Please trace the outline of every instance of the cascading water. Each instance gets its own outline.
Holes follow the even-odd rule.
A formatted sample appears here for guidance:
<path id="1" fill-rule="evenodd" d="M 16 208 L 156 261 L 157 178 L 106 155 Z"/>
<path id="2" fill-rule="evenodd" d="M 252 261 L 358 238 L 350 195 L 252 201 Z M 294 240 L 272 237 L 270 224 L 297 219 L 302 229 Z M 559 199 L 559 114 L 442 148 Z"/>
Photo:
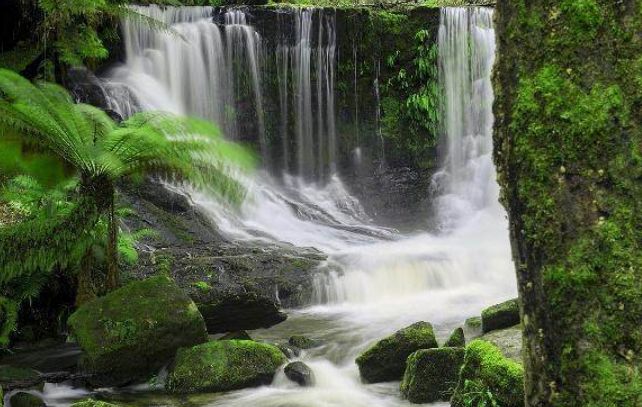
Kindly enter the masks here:
<path id="1" fill-rule="evenodd" d="M 490 77 L 495 47 L 491 8 L 455 8 L 442 10 L 439 37 L 440 82 L 444 90 L 443 131 L 448 153 L 433 183 L 440 196 L 436 201 L 440 232 L 407 235 L 375 225 L 343 185 L 333 168 L 337 144 L 334 120 L 334 84 L 336 43 L 334 14 L 319 10 L 293 10 L 296 26 L 293 43 L 285 35 L 270 58 L 262 49 L 262 39 L 240 10 L 228 10 L 221 24 L 212 23 L 213 8 L 158 8 L 153 6 L 136 10 L 165 22 L 173 29 L 165 33 L 152 32 L 143 24 L 128 21 L 123 27 L 128 61 L 112 72 L 108 89 L 122 115 L 141 109 L 159 109 L 199 115 L 218 122 L 229 137 L 239 138 L 243 121 L 238 115 L 240 95 L 251 101 L 253 115 L 264 115 L 260 68 L 271 62 L 276 66 L 281 140 L 268 149 L 264 126 L 256 116 L 254 130 L 264 155 L 279 149 L 281 158 L 272 173 L 291 172 L 278 181 L 265 173 L 241 181 L 248 187 L 249 195 L 241 210 L 232 210 L 195 191 L 189 191 L 195 203 L 212 218 L 222 233 L 232 240 L 284 242 L 303 247 L 314 247 L 326 253 L 334 271 L 318 276 L 312 308 L 291 311 L 288 320 L 268 330 L 253 332 L 255 338 L 277 341 L 297 332 L 321 339 L 325 345 L 300 356 L 315 371 L 316 386 L 304 389 L 288 382 L 280 372 L 272 385 L 214 396 L 206 402 L 211 406 L 322 406 L 381 407 L 407 405 L 398 397 L 398 383 L 362 385 L 353 358 L 373 341 L 418 320 L 432 321 L 439 336 L 485 307 L 516 294 L 505 213 L 498 202 L 498 191 L 492 159 L 492 91 Z M 323 184 L 309 183 L 310 179 L 327 179 Z M 133 97 L 119 100 L 120 94 Z"/>

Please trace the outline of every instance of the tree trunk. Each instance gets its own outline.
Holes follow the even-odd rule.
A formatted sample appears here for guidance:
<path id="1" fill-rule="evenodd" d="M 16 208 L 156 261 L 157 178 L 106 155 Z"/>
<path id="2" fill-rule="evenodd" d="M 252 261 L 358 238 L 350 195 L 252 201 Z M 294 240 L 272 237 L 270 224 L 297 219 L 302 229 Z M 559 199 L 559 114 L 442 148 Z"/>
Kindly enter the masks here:
<path id="1" fill-rule="evenodd" d="M 111 291 L 119 287 L 120 283 L 120 279 L 118 265 L 118 252 L 117 248 L 118 234 L 118 227 L 115 213 L 114 192 L 112 191 L 110 195 L 110 200 L 108 210 L 108 226 L 107 249 L 107 271 L 105 285 L 107 291 Z"/>
<path id="2" fill-rule="evenodd" d="M 496 21 L 499 50 L 494 76 L 495 102 L 494 156 L 502 189 L 502 200 L 509 213 L 511 238 L 517 273 L 524 331 L 525 392 L 527 406 L 614 406 L 642 406 L 642 91 L 642 0 L 497 0 Z"/>
<path id="3" fill-rule="evenodd" d="M 93 254 L 91 253 L 91 249 L 88 249 L 81 261 L 80 268 L 78 275 L 78 284 L 75 303 L 77 307 L 96 298 L 95 285 L 94 287 L 92 276 L 93 258 Z"/>

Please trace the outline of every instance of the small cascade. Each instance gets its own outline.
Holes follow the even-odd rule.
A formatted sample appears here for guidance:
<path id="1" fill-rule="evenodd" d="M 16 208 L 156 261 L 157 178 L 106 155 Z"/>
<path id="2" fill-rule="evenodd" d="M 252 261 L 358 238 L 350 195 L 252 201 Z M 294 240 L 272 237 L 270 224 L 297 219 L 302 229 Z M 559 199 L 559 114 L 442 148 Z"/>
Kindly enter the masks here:
<path id="1" fill-rule="evenodd" d="M 443 87 L 445 99 L 443 121 L 444 138 L 446 142 L 447 154 L 443 167 L 434 177 L 434 185 L 441 194 L 436 203 L 437 215 L 442 231 L 450 230 L 480 211 L 491 207 L 502 213 L 498 203 L 499 189 L 495 179 L 495 169 L 492 160 L 492 135 L 493 117 L 492 108 L 493 92 L 490 78 L 495 52 L 495 42 L 491 9 L 481 8 L 465 9 L 443 9 L 439 32 L 439 49 L 440 81 Z"/>

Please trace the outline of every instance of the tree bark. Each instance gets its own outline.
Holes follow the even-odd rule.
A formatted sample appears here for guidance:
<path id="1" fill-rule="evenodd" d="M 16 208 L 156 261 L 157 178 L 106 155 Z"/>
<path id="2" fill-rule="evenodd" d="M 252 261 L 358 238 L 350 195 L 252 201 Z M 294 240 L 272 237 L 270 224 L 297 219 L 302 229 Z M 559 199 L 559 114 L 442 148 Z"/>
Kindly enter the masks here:
<path id="1" fill-rule="evenodd" d="M 642 406 L 642 148 L 642 0 L 498 0 L 496 11 L 496 32 L 500 44 L 494 76 L 495 100 L 494 156 L 504 204 L 509 212 L 510 230 L 518 281 L 524 332 L 525 393 L 527 406 L 607 406 Z"/>
<path id="2" fill-rule="evenodd" d="M 91 249 L 88 249 L 81 261 L 77 279 L 78 283 L 75 304 L 77 307 L 96 298 L 95 286 L 94 286 L 92 274 L 93 260 L 93 254 L 91 253 Z"/>
<path id="3" fill-rule="evenodd" d="M 114 191 L 110 195 L 110 201 L 108 209 L 108 228 L 107 251 L 107 271 L 105 285 L 107 291 L 111 291 L 119 287 L 120 283 L 120 280 L 118 264 L 118 252 L 117 248 L 118 234 L 118 230 L 117 219 L 115 214 Z"/>

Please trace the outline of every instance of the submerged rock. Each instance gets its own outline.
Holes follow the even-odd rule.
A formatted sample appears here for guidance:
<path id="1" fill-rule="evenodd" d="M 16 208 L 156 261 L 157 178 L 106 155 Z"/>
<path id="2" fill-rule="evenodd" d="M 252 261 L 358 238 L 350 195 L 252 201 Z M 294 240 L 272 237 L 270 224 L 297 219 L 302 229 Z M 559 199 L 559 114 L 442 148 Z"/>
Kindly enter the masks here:
<path id="1" fill-rule="evenodd" d="M 463 329 L 461 327 L 457 327 L 452 333 L 443 346 L 446 347 L 464 347 L 465 345 L 465 338 Z"/>
<path id="2" fill-rule="evenodd" d="M 482 332 L 484 333 L 499 329 L 511 327 L 520 323 L 519 305 L 517 299 L 512 299 L 502 303 L 494 305 L 483 310 L 481 315 L 482 325 Z"/>
<path id="3" fill-rule="evenodd" d="M 276 346 L 247 340 L 210 341 L 190 348 L 182 348 L 177 353 L 175 361 L 169 372 L 166 384 L 166 390 L 172 393 L 219 392 L 258 386 L 271 383 L 278 368 L 286 362 L 285 355 Z"/>
<path id="4" fill-rule="evenodd" d="M 480 338 L 493 344 L 501 351 L 504 356 L 513 360 L 519 363 L 522 363 L 522 328 L 520 324 L 512 327 L 504 329 L 492 331 L 481 336 Z"/>
<path id="5" fill-rule="evenodd" d="M 491 343 L 479 339 L 472 342 L 467 346 L 464 358 L 464 363 L 461 369 L 456 389 L 451 400 L 452 407 L 464 407 L 472 405 L 478 405 L 487 400 L 489 393 L 498 405 L 504 407 L 524 407 L 524 388 L 523 384 L 524 374 L 523 367 L 514 361 L 504 357 L 499 349 Z"/>
<path id="6" fill-rule="evenodd" d="M 233 332 L 229 332 L 217 339 L 220 340 L 253 340 L 249 334 L 245 331 L 237 331 Z"/>
<path id="7" fill-rule="evenodd" d="M 281 312 L 276 304 L 268 298 L 256 294 L 252 292 L 245 292 L 241 293 L 231 293 L 223 295 L 216 295 L 205 302 L 198 302 L 197 305 L 199 310 L 203 316 L 209 333 L 216 333 L 267 328 L 284 321 L 287 317 L 286 313 Z"/>
<path id="8" fill-rule="evenodd" d="M 294 382 L 305 387 L 314 385 L 314 374 L 312 370 L 304 363 L 299 361 L 289 363 L 284 369 L 284 372 L 287 377 Z"/>
<path id="9" fill-rule="evenodd" d="M 288 343 L 293 346 L 299 349 L 310 349 L 319 347 L 323 344 L 319 341 L 302 335 L 294 335 L 289 338 Z"/>
<path id="10" fill-rule="evenodd" d="M 191 299 L 167 277 L 156 277 L 145 280 L 131 283 L 103 297 L 82 306 L 70 317 L 68 322 L 74 337 L 85 352 L 81 360 L 82 369 L 93 374 L 89 379 L 92 385 L 124 385 L 140 379 L 145 379 L 162 367 L 175 353 L 178 348 L 205 342 L 207 338 L 204 321 Z"/>
<path id="11" fill-rule="evenodd" d="M 432 349 L 425 349 L 414 352 L 407 358 L 406 369 L 400 387 L 401 393 L 403 397 L 413 403 L 427 403 L 441 400 L 445 401 L 449 400 L 458 381 L 458 374 L 464 359 L 465 350 L 461 347 L 444 347 Z"/>
<path id="12" fill-rule="evenodd" d="M 115 404 L 113 404 L 108 402 L 95 400 L 93 399 L 85 399 L 87 400 L 82 400 L 74 403 L 69 407 L 119 407 Z"/>
<path id="13" fill-rule="evenodd" d="M 40 396 L 37 395 L 30 392 L 21 392 L 23 391 L 14 393 L 9 399 L 10 407 L 45 407 L 46 405 Z"/>
<path id="14" fill-rule="evenodd" d="M 409 326 L 398 331 L 394 334 L 381 340 L 360 355 L 356 360 L 362 379 L 367 382 L 371 383 L 400 380 L 404 373 L 406 365 L 406 360 L 410 354 L 418 350 L 438 347 L 433 330 L 432 324 L 422 321 Z"/>

